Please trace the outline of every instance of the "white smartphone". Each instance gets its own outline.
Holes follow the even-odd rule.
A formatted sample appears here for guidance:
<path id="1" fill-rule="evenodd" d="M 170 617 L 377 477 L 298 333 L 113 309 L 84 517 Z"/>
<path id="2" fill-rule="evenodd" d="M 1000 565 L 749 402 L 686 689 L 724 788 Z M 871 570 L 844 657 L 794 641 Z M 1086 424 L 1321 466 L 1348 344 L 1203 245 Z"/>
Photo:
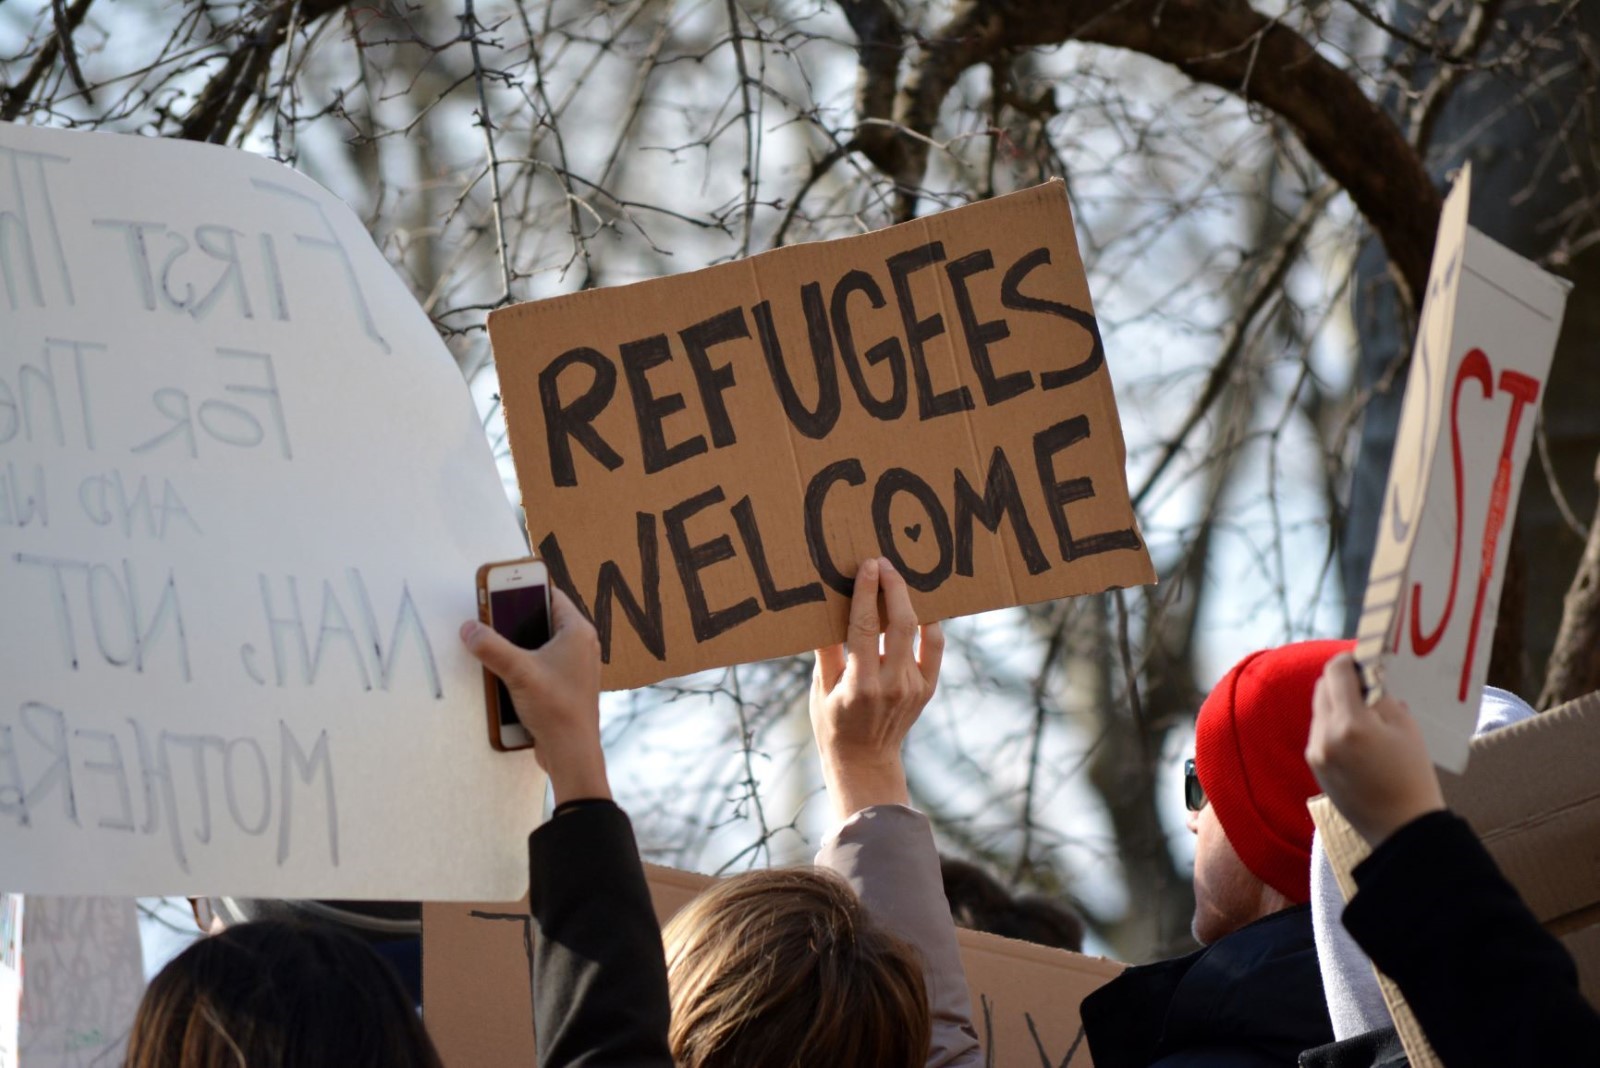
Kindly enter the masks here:
<path id="1" fill-rule="evenodd" d="M 535 649 L 546 643 L 551 636 L 551 613 L 547 569 L 541 559 L 531 558 L 482 565 L 477 572 L 477 593 L 481 621 L 522 648 Z M 490 742 L 495 749 L 504 751 L 531 748 L 536 742 L 518 718 L 509 692 L 504 683 L 486 668 L 484 672 Z"/>

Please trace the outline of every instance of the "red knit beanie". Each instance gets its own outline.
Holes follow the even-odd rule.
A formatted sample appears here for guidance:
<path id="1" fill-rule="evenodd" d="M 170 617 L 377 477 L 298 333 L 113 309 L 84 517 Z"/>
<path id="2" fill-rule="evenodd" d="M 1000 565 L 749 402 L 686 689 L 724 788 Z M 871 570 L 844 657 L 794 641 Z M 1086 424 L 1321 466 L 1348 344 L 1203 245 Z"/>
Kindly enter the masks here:
<path id="1" fill-rule="evenodd" d="M 1244 658 L 1214 687 L 1201 706 L 1196 723 L 1195 769 L 1203 789 L 1233 849 L 1252 873 L 1299 905 L 1310 901 L 1310 851 L 1314 827 L 1305 802 L 1322 791 L 1303 757 L 1309 734 L 1314 686 L 1326 663 L 1338 653 L 1354 649 L 1350 640 L 1304 641 L 1254 653 Z"/>

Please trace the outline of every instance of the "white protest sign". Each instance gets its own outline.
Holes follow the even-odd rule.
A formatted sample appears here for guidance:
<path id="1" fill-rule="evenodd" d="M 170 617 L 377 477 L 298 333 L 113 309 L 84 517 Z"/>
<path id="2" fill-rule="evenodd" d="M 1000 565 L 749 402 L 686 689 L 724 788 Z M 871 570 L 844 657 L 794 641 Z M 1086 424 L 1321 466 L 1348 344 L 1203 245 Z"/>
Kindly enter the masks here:
<path id="1" fill-rule="evenodd" d="M 21 974 L 21 924 L 24 899 L 21 895 L 0 893 L 0 1068 L 17 1068 L 20 1024 Z"/>
<path id="2" fill-rule="evenodd" d="M 0 126 L 0 889 L 69 894 L 229 893 L 271 897 L 446 898 L 514 897 L 526 887 L 525 841 L 544 785 L 530 754 L 499 755 L 488 747 L 481 671 L 455 637 L 459 622 L 475 616 L 474 569 L 525 551 L 467 389 L 431 324 L 348 208 L 312 182 L 273 162 L 238 151 L 157 139 Z"/>
<path id="3" fill-rule="evenodd" d="M 1488 662 L 1513 518 L 1569 286 L 1468 226 L 1470 171 L 1464 170 L 1443 207 L 1357 638 L 1357 656 L 1370 684 L 1409 703 L 1436 764 L 1458 773 L 1465 768 Z"/>
<path id="4" fill-rule="evenodd" d="M 0 1053 L 0 1065 L 12 1064 L 19 1068 L 86 1068 L 122 1064 L 129 1034 L 145 987 L 136 906 L 132 898 L 80 897 L 43 897 L 28 895 L 18 951 L 22 977 L 20 1009 L 10 1037 L 2 1032 L 12 1019 L 0 1012 L 0 1051 L 12 1044 L 14 1060 L 8 1063 Z"/>

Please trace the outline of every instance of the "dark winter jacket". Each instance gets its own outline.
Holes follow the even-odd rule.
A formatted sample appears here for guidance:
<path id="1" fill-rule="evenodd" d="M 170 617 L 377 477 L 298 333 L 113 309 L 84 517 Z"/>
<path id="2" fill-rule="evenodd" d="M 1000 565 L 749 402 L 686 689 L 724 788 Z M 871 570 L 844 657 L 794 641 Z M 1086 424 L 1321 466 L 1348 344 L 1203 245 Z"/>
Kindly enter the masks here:
<path id="1" fill-rule="evenodd" d="M 1543 930 L 1466 823 L 1447 811 L 1416 819 L 1386 840 L 1353 871 L 1358 890 L 1344 912 L 1344 924 L 1361 948 L 1399 987 L 1441 1061 L 1450 1068 L 1508 1068 L 1512 1066 L 1600 1066 L 1600 1015 L 1581 996 L 1574 964 L 1558 940 Z M 1301 1062 L 1307 1068 L 1396 1068 L 1409 1062 L 1396 1056 L 1391 1030 L 1310 1052 Z"/>
<path id="2" fill-rule="evenodd" d="M 1132 968 L 1083 1000 L 1082 1016 L 1095 1068 L 1292 1068 L 1303 1050 L 1332 1042 L 1333 1036 L 1316 955 L 1309 904 L 1281 911 L 1251 924 L 1186 957 Z"/>

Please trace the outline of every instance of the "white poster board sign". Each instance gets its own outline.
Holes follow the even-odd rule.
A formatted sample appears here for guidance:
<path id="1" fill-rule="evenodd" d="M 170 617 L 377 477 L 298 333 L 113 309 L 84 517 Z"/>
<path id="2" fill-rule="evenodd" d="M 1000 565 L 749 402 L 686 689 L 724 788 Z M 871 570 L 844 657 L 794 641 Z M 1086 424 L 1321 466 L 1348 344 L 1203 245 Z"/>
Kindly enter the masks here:
<path id="1" fill-rule="evenodd" d="M 1357 654 L 1370 686 L 1405 700 L 1418 722 L 1435 763 L 1458 773 L 1465 768 L 1488 662 L 1515 508 L 1570 284 L 1547 273 L 1467 225 L 1471 171 L 1463 170 L 1443 209 L 1357 637 Z"/>
<path id="2" fill-rule="evenodd" d="M 499 755 L 488 747 L 481 672 L 455 638 L 459 622 L 476 616 L 473 575 L 480 562 L 520 556 L 524 547 L 466 386 L 431 324 L 348 208 L 319 186 L 279 165 L 242 152 L 165 140 L 0 126 L 0 889 L 63 894 L 241 894 L 278 897 L 445 898 L 515 897 L 526 885 L 525 841 L 544 785 L 530 754 Z"/>
<path id="3" fill-rule="evenodd" d="M 145 986 L 135 900 L 128 898 L 86 897 L 44 897 L 29 895 L 26 900 L 26 924 L 21 935 L 18 960 L 25 978 L 12 1038 L 0 1033 L 0 1050 L 13 1043 L 15 1068 L 103 1068 L 122 1064 L 129 1034 Z M 11 1021 L 0 1012 L 0 1029 Z"/>
<path id="4" fill-rule="evenodd" d="M 21 927 L 24 898 L 20 895 L 0 893 L 0 1068 L 17 1068 L 20 1024 L 21 974 Z"/>

